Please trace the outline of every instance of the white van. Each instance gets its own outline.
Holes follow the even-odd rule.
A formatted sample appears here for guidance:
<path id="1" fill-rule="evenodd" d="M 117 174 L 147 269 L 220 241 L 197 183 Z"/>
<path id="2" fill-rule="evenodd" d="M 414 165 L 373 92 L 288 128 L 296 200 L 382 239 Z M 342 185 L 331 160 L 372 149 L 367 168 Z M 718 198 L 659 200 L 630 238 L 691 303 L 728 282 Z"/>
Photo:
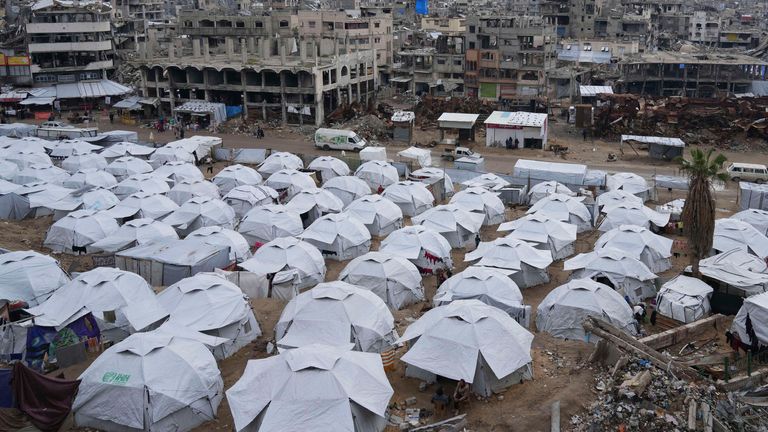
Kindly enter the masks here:
<path id="1" fill-rule="evenodd" d="M 760 164 L 738 163 L 731 163 L 727 168 L 727 172 L 733 181 L 742 181 L 760 183 L 768 182 L 768 166 Z"/>
<path id="2" fill-rule="evenodd" d="M 314 139 L 316 148 L 321 148 L 325 150 L 347 150 L 358 151 L 366 147 L 367 142 L 353 131 L 347 130 L 339 130 L 333 129 L 321 128 L 316 131 Z"/>

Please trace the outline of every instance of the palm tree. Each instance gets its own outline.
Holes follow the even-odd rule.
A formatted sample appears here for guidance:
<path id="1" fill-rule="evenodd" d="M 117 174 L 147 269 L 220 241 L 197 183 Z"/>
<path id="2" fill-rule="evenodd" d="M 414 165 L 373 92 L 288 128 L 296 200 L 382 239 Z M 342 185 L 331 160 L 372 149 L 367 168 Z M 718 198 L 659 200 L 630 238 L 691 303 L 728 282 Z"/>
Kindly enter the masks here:
<path id="1" fill-rule="evenodd" d="M 691 252 L 692 270 L 694 276 L 699 277 L 699 261 L 707 255 L 712 247 L 715 222 L 715 199 L 712 192 L 712 180 L 726 181 L 728 175 L 721 171 L 727 159 L 722 153 L 713 157 L 714 149 L 710 149 L 706 153 L 699 149 L 691 149 L 691 161 L 679 157 L 680 171 L 689 177 L 689 189 L 681 217 L 683 223 L 684 233 L 688 240 Z"/>

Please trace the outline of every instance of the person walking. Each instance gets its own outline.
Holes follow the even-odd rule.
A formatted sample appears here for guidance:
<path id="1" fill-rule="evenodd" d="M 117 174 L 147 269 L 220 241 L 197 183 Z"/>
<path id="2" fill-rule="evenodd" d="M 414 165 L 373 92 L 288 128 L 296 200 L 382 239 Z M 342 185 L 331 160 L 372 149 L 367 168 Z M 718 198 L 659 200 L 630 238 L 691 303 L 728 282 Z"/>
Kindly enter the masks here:
<path id="1" fill-rule="evenodd" d="M 114 121 L 114 112 L 110 111 L 109 114 L 109 119 L 111 125 Z"/>

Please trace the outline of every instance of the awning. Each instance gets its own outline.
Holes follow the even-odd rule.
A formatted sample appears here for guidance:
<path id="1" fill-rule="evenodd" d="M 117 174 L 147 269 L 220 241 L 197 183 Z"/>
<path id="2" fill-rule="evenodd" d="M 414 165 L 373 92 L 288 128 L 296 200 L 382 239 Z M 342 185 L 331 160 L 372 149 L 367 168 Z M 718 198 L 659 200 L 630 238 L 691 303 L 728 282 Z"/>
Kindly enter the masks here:
<path id="1" fill-rule="evenodd" d="M 390 79 L 391 82 L 405 83 L 410 82 L 412 78 L 410 77 L 395 77 Z"/>
<path id="2" fill-rule="evenodd" d="M 130 88 L 109 80 L 99 80 L 101 81 L 82 82 L 66 84 L 59 84 L 55 86 L 57 99 L 63 99 L 98 98 L 108 96 L 118 96 L 130 93 L 132 91 Z"/>
<path id="3" fill-rule="evenodd" d="M 142 108 L 139 102 L 139 97 L 128 97 L 114 104 L 113 108 L 117 109 L 130 110 L 130 111 L 135 110 L 141 110 Z"/>
<path id="4" fill-rule="evenodd" d="M 0 102 L 18 102 L 26 98 L 28 94 L 26 91 L 11 91 L 5 92 L 0 94 Z"/>
<path id="5" fill-rule="evenodd" d="M 21 105 L 52 105 L 56 98 L 54 97 L 30 97 L 18 103 Z"/>
<path id="6" fill-rule="evenodd" d="M 146 105 L 151 105 L 156 107 L 159 106 L 160 101 L 159 98 L 143 98 L 138 101 L 139 104 Z"/>

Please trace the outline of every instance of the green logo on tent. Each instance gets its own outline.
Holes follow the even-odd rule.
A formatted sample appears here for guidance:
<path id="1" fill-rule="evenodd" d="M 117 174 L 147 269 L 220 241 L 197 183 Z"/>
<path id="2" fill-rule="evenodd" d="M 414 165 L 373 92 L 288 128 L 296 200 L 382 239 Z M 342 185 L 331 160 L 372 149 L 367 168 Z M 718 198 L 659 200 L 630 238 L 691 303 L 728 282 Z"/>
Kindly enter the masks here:
<path id="1" fill-rule="evenodd" d="M 102 378 L 102 382 L 104 383 L 118 385 L 126 385 L 130 378 L 130 374 L 122 374 L 114 372 L 106 372 Z"/>

